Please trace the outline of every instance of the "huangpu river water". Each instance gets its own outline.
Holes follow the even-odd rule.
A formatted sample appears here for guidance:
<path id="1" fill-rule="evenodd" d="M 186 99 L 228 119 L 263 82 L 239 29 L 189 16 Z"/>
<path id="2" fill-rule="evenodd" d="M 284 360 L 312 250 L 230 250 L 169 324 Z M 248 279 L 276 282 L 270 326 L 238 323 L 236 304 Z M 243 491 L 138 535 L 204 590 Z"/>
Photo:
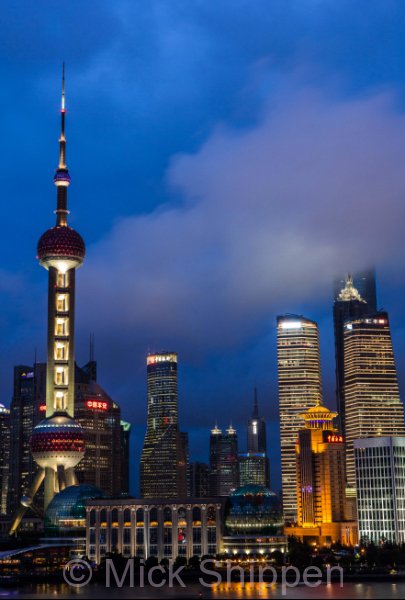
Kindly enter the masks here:
<path id="1" fill-rule="evenodd" d="M 342 588 L 337 584 L 323 584 L 315 588 L 309 588 L 302 585 L 287 589 L 285 596 L 280 584 L 273 585 L 257 584 L 242 584 L 234 582 L 228 585 L 224 584 L 208 589 L 198 584 L 191 584 L 184 588 L 178 586 L 171 588 L 165 587 L 157 589 L 146 586 L 142 590 L 138 587 L 109 588 L 96 584 L 77 589 L 71 588 L 66 584 L 38 584 L 26 585 L 19 588 L 0 588 L 0 598 L 77 598 L 77 600 L 99 598 L 141 599 L 166 598 L 225 599 L 232 598 L 239 599 L 260 598 L 323 599 L 381 599 L 386 598 L 405 599 L 405 582 L 397 583 L 384 582 L 356 583 L 349 582 L 344 584 Z"/>

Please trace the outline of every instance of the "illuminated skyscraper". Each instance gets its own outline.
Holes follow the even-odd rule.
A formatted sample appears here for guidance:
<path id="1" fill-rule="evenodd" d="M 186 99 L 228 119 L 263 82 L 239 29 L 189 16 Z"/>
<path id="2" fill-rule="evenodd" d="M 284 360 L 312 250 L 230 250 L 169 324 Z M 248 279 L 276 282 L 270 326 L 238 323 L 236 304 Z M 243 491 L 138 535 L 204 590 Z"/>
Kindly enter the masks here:
<path id="1" fill-rule="evenodd" d="M 379 436 L 398 436 L 405 435 L 404 408 L 400 398 L 388 316 L 387 312 L 379 312 L 374 315 L 346 322 L 344 328 L 344 366 L 345 378 L 344 382 L 345 396 L 347 456 L 347 473 L 348 483 L 352 486 L 356 485 L 353 443 L 355 439 Z"/>
<path id="2" fill-rule="evenodd" d="M 286 522 L 295 522 L 297 517 L 296 471 L 295 462 L 295 445 L 298 433 L 303 424 L 302 411 L 318 404 L 322 401 L 322 393 L 320 363 L 319 332 L 317 324 L 313 321 L 298 315 L 285 315 L 277 317 L 278 386 L 280 421 L 281 455 L 282 467 L 282 490 L 284 515 Z"/>
<path id="3" fill-rule="evenodd" d="M 405 544 L 405 437 L 385 436 L 372 438 L 355 440 L 354 445 L 356 470 L 357 508 L 359 528 L 359 538 L 365 542 L 372 542 L 377 545 L 385 541 L 398 544 Z"/>
<path id="4" fill-rule="evenodd" d="M 337 414 L 331 411 L 320 403 L 301 414 L 306 425 L 299 430 L 296 445 L 296 476 L 298 527 L 289 527 L 285 533 L 308 541 L 313 540 L 322 545 L 340 542 L 346 545 L 354 545 L 357 541 L 357 524 L 347 520 L 346 499 L 345 447 L 344 438 L 333 425 L 333 421 Z"/>
<path id="5" fill-rule="evenodd" d="M 259 412 L 257 391 L 255 387 L 254 396 L 254 402 L 252 415 L 248 423 L 247 434 L 247 453 L 239 454 L 240 486 L 250 485 L 248 484 L 262 485 L 266 487 L 270 487 L 270 476 L 269 461 L 267 456 L 266 423 L 264 419 L 259 416 Z"/>
<path id="6" fill-rule="evenodd" d="M 212 431 L 211 429 L 210 444 L 210 492 L 212 496 L 229 496 L 232 491 L 239 487 L 238 439 L 236 430 L 230 425 L 224 434 L 216 425 Z"/>
<path id="7" fill-rule="evenodd" d="M 37 363 L 31 366 L 21 365 L 14 367 L 13 376 L 13 395 L 10 408 L 10 448 L 8 510 L 9 515 L 13 515 L 19 506 L 21 496 L 26 495 L 35 475 L 37 468 L 30 449 L 30 439 L 35 425 L 45 416 L 46 406 L 46 363 Z M 40 505 L 43 501 L 43 494 L 38 494 L 35 501 Z"/>
<path id="8" fill-rule="evenodd" d="M 354 286 L 352 278 L 348 274 L 343 288 L 339 293 L 335 300 L 333 308 L 335 342 L 336 378 L 336 389 L 337 405 L 340 423 L 340 428 L 343 434 L 345 434 L 345 413 L 344 390 L 344 350 L 343 346 L 344 330 L 344 321 L 354 319 L 367 315 L 368 310 L 368 306 Z"/>
<path id="9" fill-rule="evenodd" d="M 42 235 L 37 245 L 37 255 L 39 262 L 48 272 L 48 343 L 46 397 L 46 419 L 40 422 L 34 429 L 30 443 L 32 454 L 39 468 L 28 493 L 21 501 L 22 505 L 12 525 L 11 533 L 15 532 L 27 507 L 32 504 L 32 499 L 45 479 L 44 499 L 45 509 L 55 494 L 66 487 L 77 483 L 74 468 L 84 456 L 84 436 L 82 428 L 74 419 L 74 328 L 75 306 L 75 279 L 76 269 L 82 265 L 85 255 L 85 247 L 82 237 L 68 225 L 67 190 L 71 180 L 66 164 L 65 112 L 65 84 L 63 72 L 62 85 L 61 118 L 61 133 L 59 139 L 59 164 L 55 172 L 54 181 L 57 191 L 56 224 Z"/>
<path id="10" fill-rule="evenodd" d="M 0 403 L 0 446 L 1 450 L 0 459 L 0 515 L 7 515 L 7 507 L 9 483 L 10 465 L 10 410 Z"/>
<path id="11" fill-rule="evenodd" d="M 176 353 L 168 352 L 147 355 L 147 392 L 148 396 L 147 421 L 147 427 L 141 459 L 140 468 L 140 487 L 141 497 L 164 498 L 186 496 L 186 469 L 184 463 L 184 438 L 181 440 L 178 424 L 178 388 L 177 369 L 178 359 Z"/>
<path id="12" fill-rule="evenodd" d="M 123 491 L 123 470 L 127 468 L 123 459 L 121 416 L 121 410 L 119 406 L 96 381 L 96 361 L 91 361 L 82 368 L 76 366 L 75 375 L 75 385 L 76 389 L 75 402 L 75 419 L 83 429 L 85 441 L 85 455 L 76 468 L 76 474 L 79 484 L 87 484 L 95 486 L 108 495 L 117 496 Z M 127 481 L 124 488 L 128 488 Z"/>

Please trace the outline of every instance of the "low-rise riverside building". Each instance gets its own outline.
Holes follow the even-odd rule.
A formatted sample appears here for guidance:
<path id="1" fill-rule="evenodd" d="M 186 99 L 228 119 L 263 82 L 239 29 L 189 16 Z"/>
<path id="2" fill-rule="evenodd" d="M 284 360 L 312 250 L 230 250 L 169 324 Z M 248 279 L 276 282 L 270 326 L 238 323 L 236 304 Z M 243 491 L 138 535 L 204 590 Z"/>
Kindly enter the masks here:
<path id="1" fill-rule="evenodd" d="M 222 551 L 222 528 L 225 499 L 215 498 L 157 499 L 148 498 L 138 499 L 127 498 L 123 499 L 107 499 L 89 500 L 86 507 L 86 555 L 98 564 L 107 553 L 116 552 L 127 557 L 138 557 L 144 559 L 154 556 L 160 561 L 164 558 L 171 559 L 182 556 L 188 559 L 192 556 L 215 555 Z"/>

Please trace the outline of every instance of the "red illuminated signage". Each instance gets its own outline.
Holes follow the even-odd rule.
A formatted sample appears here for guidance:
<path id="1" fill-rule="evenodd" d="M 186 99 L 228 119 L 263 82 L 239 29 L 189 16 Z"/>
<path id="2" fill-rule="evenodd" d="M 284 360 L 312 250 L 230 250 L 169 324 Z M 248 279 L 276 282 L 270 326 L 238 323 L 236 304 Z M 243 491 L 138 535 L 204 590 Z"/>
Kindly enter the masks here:
<path id="1" fill-rule="evenodd" d="M 342 435 L 333 435 L 331 434 L 327 436 L 327 442 L 330 443 L 340 443 L 344 442 L 344 439 Z"/>
<path id="2" fill-rule="evenodd" d="M 103 401 L 90 400 L 86 402 L 87 407 L 93 410 L 102 410 L 104 411 L 108 409 L 108 403 Z"/>
<path id="3" fill-rule="evenodd" d="M 46 405 L 40 405 L 39 407 L 39 411 L 44 412 L 46 411 Z"/>

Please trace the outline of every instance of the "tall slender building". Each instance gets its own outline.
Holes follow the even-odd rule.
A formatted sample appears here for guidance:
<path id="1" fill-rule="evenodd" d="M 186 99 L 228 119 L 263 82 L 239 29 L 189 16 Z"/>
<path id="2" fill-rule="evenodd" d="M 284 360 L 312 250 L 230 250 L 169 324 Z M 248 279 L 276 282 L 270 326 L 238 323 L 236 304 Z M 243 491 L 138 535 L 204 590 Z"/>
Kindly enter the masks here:
<path id="1" fill-rule="evenodd" d="M 216 425 L 211 431 L 210 442 L 210 492 L 212 496 L 229 496 L 232 491 L 239 487 L 238 439 L 236 430 L 230 425 L 224 434 Z"/>
<path id="2" fill-rule="evenodd" d="M 295 522 L 297 518 L 297 502 L 295 456 L 295 445 L 298 433 L 303 424 L 302 411 L 318 404 L 322 401 L 319 336 L 317 323 L 302 316 L 292 315 L 285 315 L 277 318 L 278 389 L 279 401 L 282 474 L 282 490 L 284 517 L 287 522 Z"/>
<path id="3" fill-rule="evenodd" d="M 344 366 L 345 378 L 344 382 L 345 396 L 347 456 L 347 477 L 349 485 L 356 486 L 353 442 L 357 439 L 378 436 L 400 436 L 405 434 L 404 407 L 399 395 L 399 391 L 388 316 L 387 312 L 380 312 L 373 315 L 346 322 L 344 328 Z"/>
<path id="4" fill-rule="evenodd" d="M 160 498 L 186 496 L 186 469 L 184 464 L 184 436 L 181 440 L 178 423 L 178 387 L 177 370 L 178 358 L 176 353 L 170 351 L 147 355 L 147 393 L 148 397 L 147 420 L 147 427 L 141 459 L 140 468 L 140 487 L 141 497 L 149 497 Z"/>
<path id="5" fill-rule="evenodd" d="M 252 414 L 248 423 L 247 436 L 247 448 L 248 452 L 256 452 L 267 453 L 266 427 L 266 422 L 259 414 L 258 397 L 257 390 L 255 387 L 254 394 L 254 400 Z"/>
<path id="6" fill-rule="evenodd" d="M 9 483 L 10 453 L 10 410 L 0 403 L 0 446 L 1 450 L 0 459 L 0 515 L 7 515 L 7 507 Z"/>
<path id="7" fill-rule="evenodd" d="M 36 472 L 36 465 L 30 449 L 30 439 L 34 428 L 45 415 L 46 407 L 46 363 L 37 363 L 33 365 L 19 365 L 14 367 L 13 374 L 13 394 L 10 409 L 10 454 L 9 471 L 8 514 L 13 515 L 19 506 L 21 496 L 26 495 Z M 43 502 L 43 494 L 38 494 L 36 500 L 39 505 Z"/>
<path id="8" fill-rule="evenodd" d="M 240 486 L 251 484 L 262 485 L 270 488 L 270 474 L 269 461 L 267 455 L 266 424 L 265 419 L 259 416 L 259 411 L 257 390 L 255 387 L 254 394 L 254 401 L 252 414 L 248 423 L 247 434 L 247 453 L 239 454 L 240 480 Z"/>
<path id="9" fill-rule="evenodd" d="M 339 293 L 335 300 L 333 308 L 335 346 L 335 357 L 336 389 L 337 405 L 341 431 L 345 436 L 345 412 L 344 389 L 344 350 L 343 346 L 344 330 L 344 325 L 345 321 L 355 319 L 366 315 L 368 311 L 368 305 L 354 286 L 352 277 L 347 275 L 343 289 Z"/>
<path id="10" fill-rule="evenodd" d="M 22 500 L 22 505 L 12 525 L 11 533 L 15 532 L 26 509 L 31 503 L 43 480 L 45 480 L 44 495 L 45 508 L 49 505 L 55 493 L 77 483 L 74 468 L 84 456 L 84 434 L 82 428 L 74 419 L 74 377 L 75 373 L 74 350 L 75 282 L 76 269 L 82 265 L 85 255 L 85 247 L 82 237 L 68 225 L 67 191 L 71 180 L 66 163 L 65 110 L 65 81 L 63 68 L 61 110 L 61 131 L 59 139 L 59 163 L 55 172 L 54 181 L 57 191 L 56 224 L 42 235 L 37 245 L 37 255 L 39 262 L 48 272 L 48 328 L 47 339 L 48 343 L 46 393 L 46 418 L 35 427 L 30 442 L 32 454 L 39 467 L 38 471 L 27 495 Z"/>

